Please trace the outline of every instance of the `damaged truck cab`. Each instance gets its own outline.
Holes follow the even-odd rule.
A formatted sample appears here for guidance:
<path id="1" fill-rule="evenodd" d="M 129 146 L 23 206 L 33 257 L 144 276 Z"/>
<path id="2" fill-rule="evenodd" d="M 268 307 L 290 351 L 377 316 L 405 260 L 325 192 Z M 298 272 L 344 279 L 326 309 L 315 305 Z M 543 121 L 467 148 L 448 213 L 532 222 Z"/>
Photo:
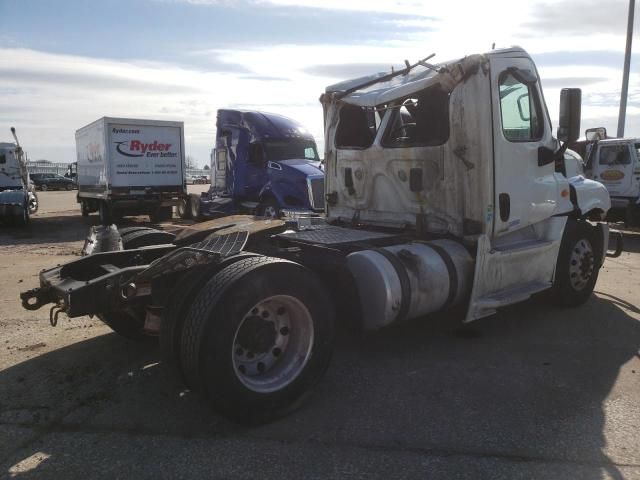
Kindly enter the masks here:
<path id="1" fill-rule="evenodd" d="M 512 48 L 433 65 L 423 60 L 400 71 L 382 73 L 329 86 L 321 98 L 325 117 L 326 219 L 303 217 L 286 221 L 236 215 L 186 227 L 174 237 L 166 232 L 110 230 L 94 235 L 87 244 L 96 253 L 40 273 L 40 288 L 22 294 L 23 305 L 31 310 L 53 302 L 52 325 L 61 311 L 72 317 L 95 313 L 113 329 L 128 336 L 156 333 L 167 361 L 176 365 L 188 387 L 202 392 L 216 409 L 241 422 L 262 422 L 289 413 L 324 374 L 332 354 L 334 318 L 358 317 L 364 330 L 374 330 L 411 319 L 429 320 L 428 313 L 465 310 L 464 321 L 472 321 L 547 289 L 557 304 L 576 307 L 589 299 L 608 250 L 609 232 L 602 220 L 611 204 L 602 184 L 584 178 L 565 146 L 579 136 L 580 90 L 567 88 L 561 93 L 558 139 L 554 137 L 535 65 L 524 49 Z M 250 132 L 218 130 L 221 154 L 240 158 L 240 138 Z"/>
<path id="2" fill-rule="evenodd" d="M 602 263 L 608 242 L 608 229 L 603 223 L 593 227 L 584 220 L 601 220 L 611 204 L 604 186 L 580 176 L 567 176 L 560 144 L 553 134 L 536 67 L 527 53 L 518 47 L 482 55 L 473 55 L 451 63 L 435 66 L 427 64 L 383 82 L 375 82 L 375 76 L 332 85 L 323 96 L 326 130 L 327 220 L 415 231 L 418 237 L 440 236 L 453 239 L 467 249 L 464 271 L 457 272 L 460 299 L 469 299 L 467 322 L 493 313 L 497 307 L 513 303 L 552 286 L 563 235 L 577 225 L 588 233 L 591 245 L 582 253 L 590 258 L 584 269 L 594 273 Z M 401 303 L 401 275 L 389 275 L 393 261 L 376 252 L 368 261 L 351 260 L 362 297 L 385 298 L 382 306 L 362 301 L 363 309 L 370 311 L 364 321 L 380 327 L 397 319 L 395 304 Z M 580 110 L 579 89 L 564 90 L 559 138 L 565 142 L 578 131 Z M 414 288 L 420 291 L 420 271 L 418 267 Z M 459 248 L 443 254 L 456 260 Z M 586 286 L 592 279 L 583 277 Z M 379 275 L 371 277 L 371 269 Z"/>
<path id="3" fill-rule="evenodd" d="M 276 218 L 287 212 L 318 214 L 324 210 L 324 177 L 314 139 L 300 124 L 284 116 L 262 112 L 221 109 L 217 114 L 216 146 L 212 156 L 212 180 L 210 190 L 199 197 L 192 195 L 190 199 L 190 214 L 196 218 L 213 218 L 245 212 Z"/>

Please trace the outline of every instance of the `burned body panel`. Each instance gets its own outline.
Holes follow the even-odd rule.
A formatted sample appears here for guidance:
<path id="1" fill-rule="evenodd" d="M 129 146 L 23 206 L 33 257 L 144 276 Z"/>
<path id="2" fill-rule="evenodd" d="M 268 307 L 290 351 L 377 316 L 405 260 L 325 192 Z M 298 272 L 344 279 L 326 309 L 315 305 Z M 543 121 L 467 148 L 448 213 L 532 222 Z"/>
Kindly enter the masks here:
<path id="1" fill-rule="evenodd" d="M 492 176 L 491 152 L 491 105 L 488 100 L 489 94 L 483 57 L 477 56 L 465 63 L 467 69 L 464 75 L 455 76 L 426 69 L 411 82 L 405 81 L 387 90 L 378 89 L 359 95 L 353 94 L 335 102 L 333 95 L 325 94 L 327 167 L 327 194 L 331 200 L 326 213 L 330 219 L 353 220 L 379 225 L 400 227 L 408 226 L 434 233 L 460 236 L 488 231 L 491 225 L 492 194 L 487 187 Z M 397 116 L 393 110 L 402 108 L 409 95 L 423 96 L 429 89 L 447 97 L 448 114 L 427 124 L 432 132 L 442 128 L 437 123 L 447 122 L 446 138 L 424 138 L 420 145 L 405 144 L 401 141 L 389 147 L 388 131 L 405 127 L 392 125 Z M 336 134 L 341 124 L 341 109 L 350 108 L 351 102 L 360 105 L 365 104 L 382 117 L 372 144 L 366 148 L 337 148 Z M 445 67 L 457 72 L 463 68 L 454 63 Z M 485 122 L 478 122 L 478 118 L 485 118 Z"/>

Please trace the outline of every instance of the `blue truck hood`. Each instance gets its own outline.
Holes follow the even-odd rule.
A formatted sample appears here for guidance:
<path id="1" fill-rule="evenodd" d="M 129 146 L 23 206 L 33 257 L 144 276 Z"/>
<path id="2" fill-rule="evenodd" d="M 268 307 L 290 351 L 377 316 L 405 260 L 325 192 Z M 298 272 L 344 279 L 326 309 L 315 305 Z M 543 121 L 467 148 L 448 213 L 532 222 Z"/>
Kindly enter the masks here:
<path id="1" fill-rule="evenodd" d="M 287 160 L 282 160 L 275 162 L 285 167 L 287 167 L 295 170 L 299 172 L 305 176 L 321 176 L 325 174 L 320 168 L 320 161 L 313 161 L 302 159 L 289 159 Z"/>

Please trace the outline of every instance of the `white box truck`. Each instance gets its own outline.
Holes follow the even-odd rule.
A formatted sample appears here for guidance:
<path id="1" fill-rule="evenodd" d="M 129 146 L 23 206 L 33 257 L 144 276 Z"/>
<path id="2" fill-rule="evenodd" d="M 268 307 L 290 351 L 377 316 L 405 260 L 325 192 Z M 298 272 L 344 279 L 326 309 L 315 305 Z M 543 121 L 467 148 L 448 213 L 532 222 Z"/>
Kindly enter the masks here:
<path id="1" fill-rule="evenodd" d="M 76 131 L 78 193 L 77 197 L 83 216 L 98 211 L 102 223 L 106 225 L 123 216 L 148 214 L 154 223 L 171 218 L 173 205 L 177 205 L 186 195 L 184 141 L 184 127 L 182 122 L 104 117 Z"/>

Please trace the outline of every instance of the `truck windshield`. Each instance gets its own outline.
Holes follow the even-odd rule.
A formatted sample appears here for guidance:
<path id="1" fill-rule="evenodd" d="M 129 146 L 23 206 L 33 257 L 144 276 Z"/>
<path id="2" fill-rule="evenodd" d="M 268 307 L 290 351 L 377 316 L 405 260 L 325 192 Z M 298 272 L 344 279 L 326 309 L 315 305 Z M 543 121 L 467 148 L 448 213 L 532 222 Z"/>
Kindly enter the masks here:
<path id="1" fill-rule="evenodd" d="M 599 159 L 600 165 L 627 165 L 631 163 L 628 145 L 611 145 L 601 147 Z"/>
<path id="2" fill-rule="evenodd" d="M 274 161 L 292 159 L 304 159 L 318 161 L 319 158 L 314 141 L 300 140 L 287 140 L 285 141 L 269 141 L 264 144 L 267 160 Z"/>

